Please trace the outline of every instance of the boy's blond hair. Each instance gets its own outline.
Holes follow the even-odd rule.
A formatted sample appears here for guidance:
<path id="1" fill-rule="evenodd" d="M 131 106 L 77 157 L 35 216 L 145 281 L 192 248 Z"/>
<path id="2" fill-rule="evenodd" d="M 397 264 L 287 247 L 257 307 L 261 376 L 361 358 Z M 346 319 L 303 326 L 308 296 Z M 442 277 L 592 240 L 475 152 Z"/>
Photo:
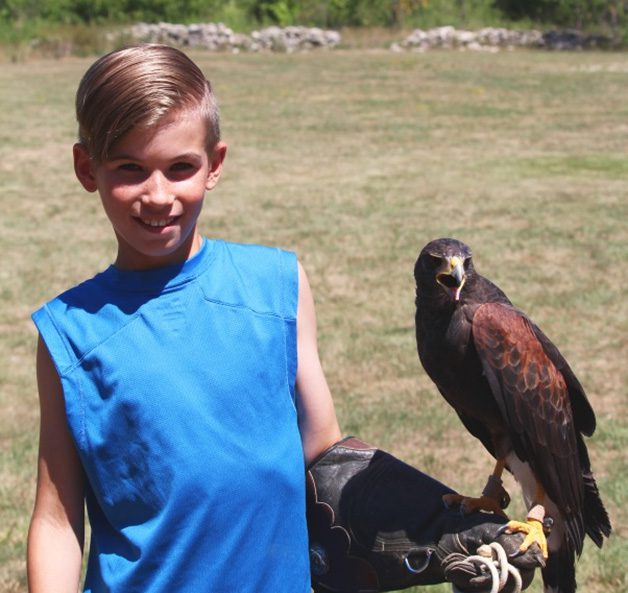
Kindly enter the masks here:
<path id="1" fill-rule="evenodd" d="M 206 150 L 210 155 L 220 138 L 218 109 L 210 84 L 196 64 L 182 52 L 169 46 L 157 44 L 145 44 L 114 51 L 100 58 L 88 69 L 80 83 L 76 97 L 76 114 L 79 125 L 79 140 L 86 148 L 92 158 L 100 162 L 107 159 L 115 143 L 136 125 L 148 127 L 156 125 L 166 116 L 180 110 L 198 112 L 206 123 Z"/>

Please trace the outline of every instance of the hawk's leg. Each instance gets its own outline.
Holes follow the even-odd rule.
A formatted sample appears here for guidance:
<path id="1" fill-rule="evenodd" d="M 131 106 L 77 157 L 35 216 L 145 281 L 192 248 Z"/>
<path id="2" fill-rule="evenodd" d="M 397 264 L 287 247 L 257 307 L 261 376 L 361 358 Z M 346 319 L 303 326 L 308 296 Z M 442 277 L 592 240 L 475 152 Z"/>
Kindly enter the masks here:
<path id="1" fill-rule="evenodd" d="M 448 506 L 459 504 L 463 512 L 467 514 L 480 510 L 492 512 L 501 516 L 506 517 L 504 510 L 510 502 L 510 497 L 507 491 L 503 488 L 501 478 L 505 465 L 504 460 L 497 460 L 494 471 L 489 477 L 486 485 L 480 497 L 470 497 L 458 494 L 447 494 L 443 496 L 444 503 Z"/>

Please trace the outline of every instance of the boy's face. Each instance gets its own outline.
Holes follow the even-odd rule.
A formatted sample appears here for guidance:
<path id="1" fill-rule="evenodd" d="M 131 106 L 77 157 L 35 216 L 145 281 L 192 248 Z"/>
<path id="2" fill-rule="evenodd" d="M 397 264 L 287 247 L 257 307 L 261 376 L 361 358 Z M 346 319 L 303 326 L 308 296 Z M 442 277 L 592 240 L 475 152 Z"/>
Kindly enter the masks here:
<path id="1" fill-rule="evenodd" d="M 91 160 L 85 148 L 78 143 L 74 148 L 75 172 L 85 189 L 99 192 L 105 212 L 113 227 L 118 241 L 118 252 L 116 263 L 120 268 L 134 270 L 146 269 L 185 261 L 200 249 L 201 240 L 197 228 L 197 220 L 201 212 L 205 191 L 213 188 L 218 181 L 227 147 L 220 142 L 211 156 L 206 153 L 206 126 L 199 115 L 178 112 L 151 128 L 134 127 L 115 144 L 108 159 L 100 163 Z"/>

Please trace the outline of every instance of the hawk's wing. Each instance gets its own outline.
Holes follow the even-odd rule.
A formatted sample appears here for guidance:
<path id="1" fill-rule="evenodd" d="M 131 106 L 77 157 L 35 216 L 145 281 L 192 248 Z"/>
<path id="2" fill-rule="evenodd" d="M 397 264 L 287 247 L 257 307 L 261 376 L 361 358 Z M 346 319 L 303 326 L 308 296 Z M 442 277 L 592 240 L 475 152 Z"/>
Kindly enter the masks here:
<path id="1" fill-rule="evenodd" d="M 567 362 L 558 349 L 542 331 L 539 327 L 529 320 L 536 336 L 542 344 L 545 352 L 563 376 L 568 388 L 574 418 L 574 422 L 577 430 L 587 436 L 591 436 L 594 432 L 596 427 L 596 421 L 595 414 L 590 404 L 582 386 Z"/>
<path id="2" fill-rule="evenodd" d="M 575 426 L 569 388 L 561 371 L 552 360 L 528 318 L 516 308 L 504 304 L 488 303 L 479 307 L 474 315 L 472 331 L 474 344 L 493 395 L 503 417 L 516 454 L 530 465 L 540 483 L 564 515 L 572 545 L 580 554 L 584 533 L 582 514 L 584 492 L 578 442 L 581 438 Z"/>

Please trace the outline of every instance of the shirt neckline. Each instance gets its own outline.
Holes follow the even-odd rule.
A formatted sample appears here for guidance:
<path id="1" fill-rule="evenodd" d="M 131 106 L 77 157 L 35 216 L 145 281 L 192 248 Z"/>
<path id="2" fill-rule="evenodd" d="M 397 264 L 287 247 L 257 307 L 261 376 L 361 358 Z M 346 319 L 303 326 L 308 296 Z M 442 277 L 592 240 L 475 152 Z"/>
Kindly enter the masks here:
<path id="1" fill-rule="evenodd" d="M 161 292 L 174 289 L 196 278 L 208 268 L 214 257 L 216 241 L 210 240 L 203 237 L 201 247 L 193 256 L 183 262 L 147 270 L 133 271 L 121 269 L 112 264 L 102 273 L 105 281 L 115 286 L 116 290 L 136 292 Z"/>

